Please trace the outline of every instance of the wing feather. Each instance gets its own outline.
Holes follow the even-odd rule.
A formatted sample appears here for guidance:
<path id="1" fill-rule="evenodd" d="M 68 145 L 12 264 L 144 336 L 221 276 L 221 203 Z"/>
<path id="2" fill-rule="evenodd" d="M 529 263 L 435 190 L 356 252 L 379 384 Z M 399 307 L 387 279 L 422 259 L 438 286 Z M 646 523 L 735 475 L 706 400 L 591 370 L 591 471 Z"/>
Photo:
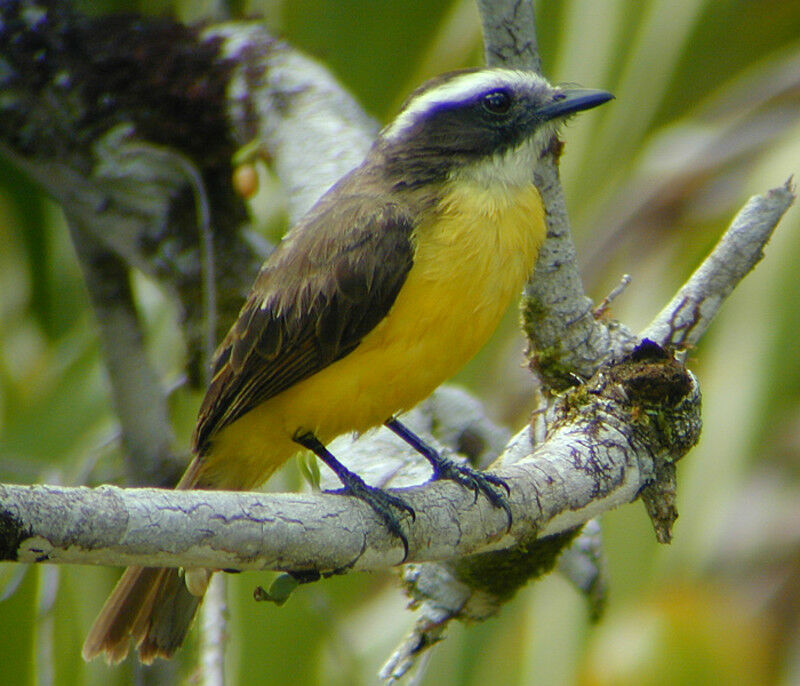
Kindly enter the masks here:
<path id="1" fill-rule="evenodd" d="M 369 198 L 353 196 L 324 205 L 291 231 L 263 267 L 238 318 L 216 353 L 212 380 L 201 407 L 193 442 L 196 451 L 202 451 L 215 433 L 261 403 L 351 352 L 389 311 L 411 267 L 413 258 L 412 222 L 408 213 L 391 204 L 376 208 Z"/>

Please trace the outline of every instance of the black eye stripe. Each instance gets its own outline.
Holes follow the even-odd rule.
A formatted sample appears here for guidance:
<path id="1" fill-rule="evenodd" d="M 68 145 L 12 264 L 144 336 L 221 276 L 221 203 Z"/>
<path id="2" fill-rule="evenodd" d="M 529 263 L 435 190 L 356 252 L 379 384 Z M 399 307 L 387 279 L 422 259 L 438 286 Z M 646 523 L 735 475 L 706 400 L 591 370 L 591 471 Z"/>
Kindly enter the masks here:
<path id="1" fill-rule="evenodd" d="M 493 114 L 504 114 L 509 111 L 512 101 L 510 93 L 504 89 L 499 89 L 490 92 L 483 96 L 481 100 L 482 104 L 485 109 Z"/>

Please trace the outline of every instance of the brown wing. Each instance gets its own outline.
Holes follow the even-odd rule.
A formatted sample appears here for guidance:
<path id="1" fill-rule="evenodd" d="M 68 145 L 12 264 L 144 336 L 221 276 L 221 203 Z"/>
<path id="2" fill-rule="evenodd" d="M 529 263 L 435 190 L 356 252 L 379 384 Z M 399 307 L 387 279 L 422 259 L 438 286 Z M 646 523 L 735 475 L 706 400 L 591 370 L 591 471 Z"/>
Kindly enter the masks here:
<path id="1" fill-rule="evenodd" d="M 408 215 L 393 205 L 376 205 L 373 197 L 350 196 L 322 206 L 292 231 L 265 263 L 239 316 L 216 353 L 211 383 L 202 404 L 193 441 L 195 450 L 200 452 L 215 433 L 270 397 L 313 374 L 355 349 L 365 335 L 387 315 L 412 265 L 413 251 L 411 236 L 413 225 Z"/>

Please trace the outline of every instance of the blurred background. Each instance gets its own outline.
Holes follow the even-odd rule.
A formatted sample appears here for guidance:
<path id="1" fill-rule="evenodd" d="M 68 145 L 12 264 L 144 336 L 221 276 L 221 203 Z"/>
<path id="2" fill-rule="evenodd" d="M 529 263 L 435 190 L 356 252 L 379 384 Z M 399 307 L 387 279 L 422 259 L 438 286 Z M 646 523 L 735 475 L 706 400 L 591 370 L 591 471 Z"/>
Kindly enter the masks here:
<path id="1" fill-rule="evenodd" d="M 606 615 L 591 626 L 585 601 L 556 574 L 522 591 L 496 618 L 480 625 L 454 627 L 434 650 L 420 684 L 800 684 L 800 292 L 800 211 L 794 206 L 781 223 L 760 265 L 734 293 L 689 362 L 703 389 L 705 426 L 701 442 L 679 466 L 679 518 L 671 546 L 658 546 L 642 506 L 638 502 L 602 516 L 610 591 Z M 783 0 L 543 0 L 537 3 L 539 43 L 547 78 L 611 90 L 617 99 L 566 126 L 562 176 L 588 292 L 599 301 L 629 272 L 632 282 L 610 313 L 636 331 L 644 327 L 698 264 L 748 197 L 783 183 L 800 169 L 800 3 Z M 0 159 L 0 481 L 90 484 L 121 478 L 118 433 L 92 313 L 61 212 L 26 178 Z M 83 12 L 135 11 L 196 21 L 209 16 L 261 16 L 273 32 L 324 62 L 378 121 L 385 122 L 412 88 L 436 72 L 483 63 L 478 14 L 471 0 L 286 0 L 219 3 L 181 1 L 85 2 L 74 3 Z M 269 583 L 268 575 L 244 574 L 230 579 L 230 684 L 367 684 L 414 621 L 393 574 L 355 574 L 300 588 L 283 608 L 251 602 L 252 587 Z M 44 566 L 33 569 L 0 564 L 0 684 L 128 684 L 134 679 L 130 663 L 114 669 L 80 660 L 81 640 L 119 572 L 110 569 Z M 516 430 L 526 421 L 531 383 L 520 366 L 523 346 L 514 311 L 480 358 L 457 379 L 483 398 L 492 417 Z M 164 384 L 179 388 L 170 396 L 180 451 L 186 449 L 199 398 L 180 389 L 182 346 L 175 336 L 175 310 L 154 283 L 133 275 L 137 302 L 148 325 L 148 344 Z M 292 464 L 269 487 L 293 488 L 301 482 Z M 268 232 L 283 228 L 273 215 Z"/>

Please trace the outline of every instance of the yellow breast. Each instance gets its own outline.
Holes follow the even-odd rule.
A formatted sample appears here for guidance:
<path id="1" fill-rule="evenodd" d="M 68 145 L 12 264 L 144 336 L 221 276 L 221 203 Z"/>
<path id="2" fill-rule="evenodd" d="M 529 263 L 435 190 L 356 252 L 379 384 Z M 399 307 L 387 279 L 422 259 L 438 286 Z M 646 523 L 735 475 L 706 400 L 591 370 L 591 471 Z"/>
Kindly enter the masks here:
<path id="1" fill-rule="evenodd" d="M 420 224 L 413 237 L 416 246 L 413 266 L 389 314 L 349 355 L 267 401 L 221 431 L 215 439 L 208 467 L 214 463 L 230 471 L 237 461 L 241 475 L 234 479 L 258 482 L 297 450 L 290 438 L 299 430 L 314 432 L 323 442 L 348 431 L 362 431 L 380 424 L 394 414 L 413 407 L 470 360 L 486 342 L 532 270 L 545 233 L 544 214 L 539 194 L 533 185 L 490 190 L 463 182 L 446 194 L 430 218 Z"/>
<path id="2" fill-rule="evenodd" d="M 455 373 L 478 352 L 494 331 L 513 298 L 517 296 L 532 269 L 545 232 L 543 212 L 538 192 L 532 185 L 516 190 L 504 189 L 499 193 L 462 185 L 445 197 L 434 220 L 420 226 L 414 237 L 417 245 L 413 267 L 388 317 L 362 344 L 366 351 L 390 350 L 394 361 L 385 368 L 395 385 L 393 401 L 400 409 L 409 409 Z"/>

